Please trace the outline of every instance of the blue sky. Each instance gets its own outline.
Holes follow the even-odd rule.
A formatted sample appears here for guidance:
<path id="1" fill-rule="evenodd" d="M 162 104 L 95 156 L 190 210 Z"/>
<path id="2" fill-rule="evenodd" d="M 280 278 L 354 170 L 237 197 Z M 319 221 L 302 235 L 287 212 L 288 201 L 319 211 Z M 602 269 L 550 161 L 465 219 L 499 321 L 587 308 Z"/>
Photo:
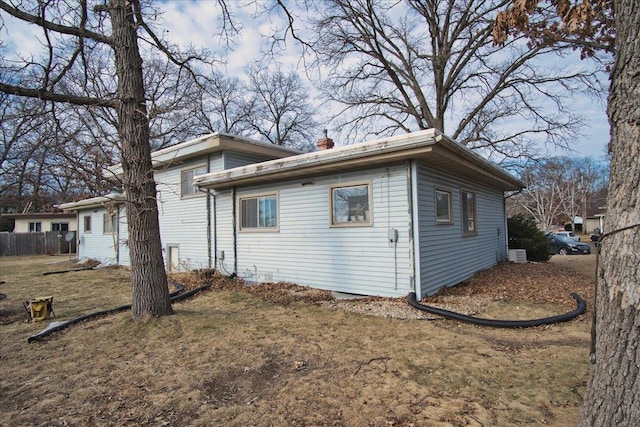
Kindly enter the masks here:
<path id="1" fill-rule="evenodd" d="M 272 13 L 268 16 L 255 17 L 256 5 L 238 0 L 228 1 L 229 7 L 241 29 L 241 33 L 232 40 L 231 50 L 226 51 L 219 35 L 220 21 L 219 23 L 220 9 L 216 0 L 165 0 L 152 3 L 163 12 L 162 21 L 157 24 L 157 28 L 163 28 L 165 37 L 180 46 L 189 46 L 204 47 L 224 57 L 225 64 L 222 68 L 229 76 L 241 76 L 243 67 L 259 57 L 261 49 L 266 48 L 267 37 L 276 28 L 282 28 L 286 23 L 282 17 Z M 581 135 L 573 146 L 573 154 L 584 156 L 603 157 L 609 140 L 609 126 L 607 121 L 605 101 L 599 100 L 583 95 L 573 95 L 568 101 L 569 105 L 584 118 L 585 124 Z M 8 58 L 12 50 L 24 54 L 37 52 L 40 48 L 36 37 L 42 36 L 36 29 L 19 24 L 7 19 L 5 23 L 8 31 L 0 33 L 0 38 L 4 45 L 3 55 Z M 291 41 L 278 59 L 281 66 L 297 68 L 303 76 L 299 45 Z M 549 156 L 571 154 L 548 147 L 546 149 Z M 570 60 L 574 62 L 565 66 L 580 66 L 580 59 L 575 55 Z M 606 87 L 609 81 L 604 81 Z"/>
<path id="2" fill-rule="evenodd" d="M 216 1 L 164 0 L 157 5 L 164 11 L 164 24 L 172 41 L 185 46 L 191 43 L 196 46 L 204 46 L 216 51 L 222 52 L 216 32 L 220 10 Z M 240 7 L 241 1 L 230 1 L 231 10 L 242 27 L 242 33 L 234 40 L 233 50 L 226 55 L 226 71 L 231 75 L 238 75 L 242 73 L 242 69 L 249 61 L 258 57 L 261 48 L 265 48 L 268 35 L 276 28 L 282 28 L 286 23 L 279 15 L 273 14 L 254 19 L 255 5 Z M 557 150 L 552 147 L 545 148 L 549 156 L 574 154 L 581 156 L 603 157 L 609 140 L 609 127 L 606 115 L 606 101 L 598 100 L 586 95 L 574 95 L 566 102 L 584 118 L 585 124 L 579 137 L 573 147 L 573 153 Z M 292 40 L 278 61 L 286 66 L 296 67 L 300 68 L 300 50 Z M 579 56 L 577 54 L 570 57 L 565 67 L 581 67 Z M 606 79 L 603 84 L 608 85 Z"/>

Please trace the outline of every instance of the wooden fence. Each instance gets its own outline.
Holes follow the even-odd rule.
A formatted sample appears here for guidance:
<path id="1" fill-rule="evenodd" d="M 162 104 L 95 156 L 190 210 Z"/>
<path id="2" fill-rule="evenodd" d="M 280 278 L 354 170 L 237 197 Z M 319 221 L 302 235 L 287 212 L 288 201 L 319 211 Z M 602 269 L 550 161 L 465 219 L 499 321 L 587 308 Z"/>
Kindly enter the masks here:
<path id="1" fill-rule="evenodd" d="M 76 253 L 76 240 L 75 238 L 68 242 L 64 239 L 64 235 L 60 237 L 60 232 L 52 231 L 50 232 L 16 233 L 0 232 L 0 257 L 7 256 L 42 255 L 47 254 L 52 255 L 72 253 Z"/>

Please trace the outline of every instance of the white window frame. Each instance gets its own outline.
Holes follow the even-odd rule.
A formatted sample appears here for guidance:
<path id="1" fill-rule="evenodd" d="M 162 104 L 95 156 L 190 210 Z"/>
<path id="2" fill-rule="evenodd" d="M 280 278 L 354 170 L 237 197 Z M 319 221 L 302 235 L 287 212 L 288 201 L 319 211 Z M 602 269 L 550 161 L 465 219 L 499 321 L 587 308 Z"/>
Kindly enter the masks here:
<path id="1" fill-rule="evenodd" d="M 42 230 L 42 222 L 40 221 L 29 221 L 28 225 L 29 231 L 30 232 L 41 232 Z"/>
<path id="2" fill-rule="evenodd" d="M 92 216 L 90 215 L 84 215 L 83 218 L 83 232 L 86 233 L 91 233 L 92 229 Z"/>
<path id="3" fill-rule="evenodd" d="M 240 232 L 275 232 L 279 231 L 279 192 L 269 192 L 267 193 L 262 193 L 243 196 L 238 197 L 237 201 L 238 211 L 238 227 Z M 275 199 L 275 225 L 269 226 L 260 224 L 261 219 L 260 216 L 260 202 L 267 199 Z M 244 202 L 247 202 L 255 200 L 256 204 L 256 226 L 249 226 L 244 224 Z M 266 220 L 266 217 L 262 219 Z"/>
<path id="4" fill-rule="evenodd" d="M 103 234 L 110 234 L 114 233 L 118 231 L 118 218 L 116 214 L 110 214 L 105 212 L 103 215 Z"/>
<path id="5" fill-rule="evenodd" d="M 453 212 L 452 193 L 451 191 L 436 187 L 434 194 L 434 202 L 436 223 L 440 225 L 449 225 L 453 224 Z M 448 199 L 447 202 L 447 208 L 448 218 L 439 218 L 438 211 L 438 204 L 439 206 L 438 196 L 439 192 L 441 194 L 446 194 Z"/>
<path id="6" fill-rule="evenodd" d="M 462 189 L 461 192 L 461 210 L 463 234 L 464 236 L 477 235 L 478 231 L 477 230 L 477 197 L 475 192 L 467 190 Z M 472 196 L 473 205 L 469 207 L 467 194 L 468 195 Z"/>
<path id="7" fill-rule="evenodd" d="M 197 175 L 207 174 L 207 164 L 201 164 L 193 167 L 188 168 L 180 170 L 180 192 L 181 198 L 189 198 L 203 196 L 206 194 L 199 191 L 197 187 L 194 183 L 194 177 Z M 186 187 L 190 189 L 190 191 L 185 192 Z"/>
<path id="8" fill-rule="evenodd" d="M 336 184 L 329 186 L 329 221 L 330 227 L 369 227 L 373 225 L 372 186 L 371 181 L 356 182 Z M 347 211 L 336 212 L 336 205 L 335 198 L 336 192 L 342 189 L 356 188 L 357 187 L 366 187 L 367 205 L 358 207 L 359 203 L 354 207 L 350 207 L 347 200 Z M 350 208 L 353 212 L 349 212 Z M 358 211 L 353 211 L 358 208 Z M 359 197 L 363 197 L 361 194 Z"/>

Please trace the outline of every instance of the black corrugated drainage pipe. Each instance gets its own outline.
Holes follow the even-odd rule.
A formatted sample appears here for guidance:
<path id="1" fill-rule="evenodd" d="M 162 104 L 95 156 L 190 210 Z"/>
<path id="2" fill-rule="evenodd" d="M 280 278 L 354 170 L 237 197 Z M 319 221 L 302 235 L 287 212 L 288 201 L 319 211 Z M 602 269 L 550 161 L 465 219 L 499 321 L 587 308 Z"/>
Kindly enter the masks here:
<path id="1" fill-rule="evenodd" d="M 59 323 L 47 328 L 40 332 L 28 338 L 28 343 L 39 341 L 53 333 L 67 328 L 72 325 L 88 320 L 99 317 L 124 311 L 131 309 L 131 304 L 121 306 L 106 310 L 91 313 L 72 319 L 68 321 Z M 170 301 L 173 303 L 187 298 L 203 290 L 210 288 L 211 284 L 207 284 L 187 292 L 182 293 L 184 286 L 178 283 L 172 284 L 179 289 L 170 294 Z"/>
<path id="2" fill-rule="evenodd" d="M 42 274 L 43 276 L 57 274 L 64 274 L 62 273 L 81 271 L 92 270 L 96 268 L 94 267 L 86 267 L 82 268 L 78 268 L 65 270 L 52 271 L 44 272 Z"/>
<path id="3" fill-rule="evenodd" d="M 577 306 L 575 310 L 559 315 L 544 318 L 528 320 L 502 320 L 478 318 L 435 307 L 422 304 L 417 301 L 415 291 L 408 294 L 408 303 L 415 308 L 429 313 L 471 324 L 497 328 L 525 328 L 551 324 L 567 321 L 573 319 L 586 311 L 586 303 L 576 292 L 570 295 L 577 301 Z"/>

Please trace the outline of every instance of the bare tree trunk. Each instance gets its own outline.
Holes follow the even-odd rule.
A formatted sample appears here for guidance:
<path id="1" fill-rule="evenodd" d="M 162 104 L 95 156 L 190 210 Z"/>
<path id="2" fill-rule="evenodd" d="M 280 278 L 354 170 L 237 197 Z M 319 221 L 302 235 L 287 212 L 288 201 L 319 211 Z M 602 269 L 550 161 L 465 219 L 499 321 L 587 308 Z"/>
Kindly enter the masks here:
<path id="1" fill-rule="evenodd" d="M 118 80 L 118 98 L 119 136 L 121 140 L 122 151 L 123 183 L 127 198 L 127 216 L 129 231 L 129 249 L 131 261 L 132 281 L 132 317 L 138 319 L 149 315 L 156 316 L 172 314 L 172 309 L 170 301 L 162 253 L 156 197 L 156 185 L 153 177 L 149 139 L 149 125 L 147 115 L 143 82 L 142 62 L 138 46 L 133 2 L 125 0 L 112 0 L 108 8 L 112 23 L 116 69 Z"/>
<path id="2" fill-rule="evenodd" d="M 640 4 L 635 0 L 621 0 L 615 2 L 616 40 L 616 61 L 612 72 L 608 111 L 611 128 L 611 170 L 606 217 L 606 230 L 608 234 L 603 237 L 601 263 L 598 275 L 597 294 L 597 326 L 596 353 L 597 361 L 592 371 L 582 410 L 580 426 L 636 426 L 640 419 L 640 268 L 640 161 L 640 60 Z"/>

